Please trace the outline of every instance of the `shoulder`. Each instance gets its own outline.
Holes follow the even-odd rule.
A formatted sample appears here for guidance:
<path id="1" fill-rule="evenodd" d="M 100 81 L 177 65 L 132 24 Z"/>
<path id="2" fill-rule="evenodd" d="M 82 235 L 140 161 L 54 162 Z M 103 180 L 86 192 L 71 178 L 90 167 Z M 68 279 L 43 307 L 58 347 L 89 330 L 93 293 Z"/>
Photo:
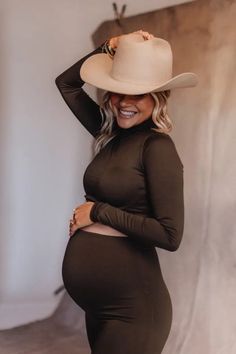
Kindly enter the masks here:
<path id="1" fill-rule="evenodd" d="M 161 150 L 161 149 L 165 149 L 169 150 L 172 149 L 176 150 L 175 144 L 174 143 L 172 139 L 169 134 L 151 131 L 146 137 L 143 147 L 143 152 L 147 152 L 149 150 L 153 150 L 157 152 Z"/>
<path id="2" fill-rule="evenodd" d="M 175 144 L 170 135 L 163 133 L 151 131 L 146 138 L 144 142 L 142 155 L 143 157 L 143 162 L 145 165 L 145 161 L 150 160 L 148 159 L 153 159 L 153 161 L 158 160 L 160 161 L 164 159 L 166 161 L 170 161 L 168 162 L 174 161 L 178 163 L 183 166 L 182 162 L 176 148 Z"/>

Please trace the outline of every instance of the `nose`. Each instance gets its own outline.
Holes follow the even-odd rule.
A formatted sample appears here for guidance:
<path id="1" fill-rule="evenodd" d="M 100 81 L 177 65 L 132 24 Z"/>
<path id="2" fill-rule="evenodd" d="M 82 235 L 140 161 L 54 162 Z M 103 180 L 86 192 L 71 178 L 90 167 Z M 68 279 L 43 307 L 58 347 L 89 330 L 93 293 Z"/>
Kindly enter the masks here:
<path id="1" fill-rule="evenodd" d="M 119 104 L 121 105 L 119 106 L 125 106 L 134 104 L 134 101 L 133 96 L 129 95 L 121 95 Z"/>

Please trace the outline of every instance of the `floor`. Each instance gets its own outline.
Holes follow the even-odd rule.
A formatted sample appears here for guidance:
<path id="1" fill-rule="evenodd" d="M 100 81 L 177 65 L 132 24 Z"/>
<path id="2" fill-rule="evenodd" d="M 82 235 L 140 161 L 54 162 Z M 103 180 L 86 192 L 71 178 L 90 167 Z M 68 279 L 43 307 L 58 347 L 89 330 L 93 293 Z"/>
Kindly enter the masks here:
<path id="1" fill-rule="evenodd" d="M 87 340 L 84 323 L 84 312 L 78 308 L 68 295 L 66 291 L 59 305 L 54 313 L 49 317 L 43 320 L 37 321 L 21 326 L 10 329 L 0 331 L 0 354 L 90 354 L 89 346 Z"/>

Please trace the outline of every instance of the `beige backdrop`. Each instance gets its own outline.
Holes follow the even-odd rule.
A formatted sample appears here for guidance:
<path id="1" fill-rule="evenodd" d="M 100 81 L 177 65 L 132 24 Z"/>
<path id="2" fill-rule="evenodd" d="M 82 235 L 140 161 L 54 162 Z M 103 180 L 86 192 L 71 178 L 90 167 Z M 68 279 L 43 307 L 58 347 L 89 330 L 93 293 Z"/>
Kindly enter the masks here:
<path id="1" fill-rule="evenodd" d="M 174 74 L 184 71 L 193 71 L 199 75 L 200 82 L 197 88 L 172 91 L 169 110 L 174 124 L 173 137 L 184 164 L 185 176 L 185 229 L 182 245 L 177 252 L 171 253 L 158 249 L 165 278 L 171 293 L 174 307 L 174 318 L 172 330 L 164 353 L 193 354 L 236 354 L 236 281 L 235 270 L 236 234 L 235 230 L 236 206 L 235 199 L 236 193 L 236 168 L 235 164 L 236 136 L 236 109 L 234 105 L 236 96 L 236 25 L 236 0 L 199 0 L 195 2 L 129 18 L 122 20 L 122 29 L 112 21 L 103 23 L 92 36 L 96 47 L 104 40 L 115 34 L 126 33 L 140 28 L 146 30 L 171 42 L 174 54 Z"/>
<path id="2" fill-rule="evenodd" d="M 93 35 L 95 47 L 110 36 L 123 32 L 127 33 L 140 27 L 170 41 L 173 48 L 175 61 L 174 74 L 184 71 L 194 71 L 199 75 L 200 81 L 198 88 L 177 90 L 171 94 L 169 109 L 174 125 L 173 137 L 184 165 L 185 181 L 185 227 L 183 241 L 178 251 L 173 253 L 157 249 L 166 281 L 173 301 L 174 313 L 172 330 L 163 354 L 236 354 L 236 299 L 235 252 L 236 248 L 234 219 L 236 218 L 235 148 L 236 136 L 236 124 L 233 98 L 236 92 L 235 56 L 236 30 L 235 26 L 236 12 L 236 0 L 197 0 L 195 2 L 125 19 L 122 23 L 122 31 L 113 21 L 102 24 Z M 89 350 L 85 332 L 84 314 L 65 291 L 61 304 L 52 316 L 44 320 L 0 332 L 1 352 L 5 354 L 27 353 L 42 354 L 64 353 L 77 354 L 89 354 Z"/>

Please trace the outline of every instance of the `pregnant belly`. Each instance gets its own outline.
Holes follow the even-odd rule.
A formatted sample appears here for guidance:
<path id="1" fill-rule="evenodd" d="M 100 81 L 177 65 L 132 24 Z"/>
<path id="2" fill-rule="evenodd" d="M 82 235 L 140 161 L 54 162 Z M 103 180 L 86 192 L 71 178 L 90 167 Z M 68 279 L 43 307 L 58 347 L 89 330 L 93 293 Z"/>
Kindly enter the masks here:
<path id="1" fill-rule="evenodd" d="M 62 267 L 62 276 L 65 287 L 69 294 L 78 305 L 83 309 L 96 307 L 96 304 L 112 303 L 115 297 L 132 296 L 139 285 L 136 272 L 137 272 L 134 254 L 134 250 L 128 237 L 109 237 L 105 235 L 79 229 L 69 240 L 65 252 Z"/>
<path id="2" fill-rule="evenodd" d="M 158 257 L 154 248 L 144 249 L 136 245 L 129 237 L 108 237 L 105 235 L 86 231 L 79 229 L 69 240 L 66 249 L 62 266 L 62 276 L 65 287 L 71 297 L 82 309 L 102 310 L 105 315 L 108 309 L 115 309 L 119 303 L 119 308 L 123 314 L 126 313 L 126 309 L 132 309 L 135 303 L 142 304 L 144 300 L 147 296 L 153 296 L 158 303 L 164 299 L 168 299 L 168 292 L 164 283 Z M 138 312 L 136 308 L 134 315 Z"/>

